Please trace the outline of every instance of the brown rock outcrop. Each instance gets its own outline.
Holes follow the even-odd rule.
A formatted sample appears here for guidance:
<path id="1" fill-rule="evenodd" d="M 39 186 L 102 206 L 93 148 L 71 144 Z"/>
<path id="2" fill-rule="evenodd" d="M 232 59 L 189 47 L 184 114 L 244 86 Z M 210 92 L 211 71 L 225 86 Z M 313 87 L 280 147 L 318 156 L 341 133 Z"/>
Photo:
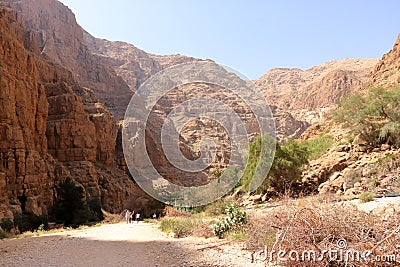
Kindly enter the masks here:
<path id="1" fill-rule="evenodd" d="M 97 56 L 100 57 L 111 66 L 127 83 L 133 92 L 145 81 L 152 75 L 166 68 L 179 64 L 201 60 L 196 58 L 179 55 L 166 55 L 164 56 L 151 54 L 139 49 L 133 45 L 128 43 L 117 41 L 109 41 L 105 39 L 96 38 L 86 32 L 84 33 L 85 43 L 90 51 Z"/>
<path id="2" fill-rule="evenodd" d="M 104 208 L 113 212 L 119 212 L 131 194 L 139 189 L 124 171 L 118 170 L 115 161 L 115 147 L 117 135 L 117 126 L 113 115 L 101 104 L 96 102 L 93 92 L 83 87 L 74 79 L 75 75 L 62 67 L 46 54 L 41 52 L 40 44 L 42 36 L 37 30 L 27 28 L 20 13 L 16 13 L 7 8 L 2 8 L 0 18 L 1 29 L 0 46 L 3 52 L 0 56 L 0 89 L 1 112 L 0 129 L 0 218 L 13 216 L 12 212 L 31 212 L 37 214 L 48 214 L 55 199 L 55 184 L 69 176 L 85 189 L 86 198 L 97 198 L 101 200 Z"/>
<path id="3" fill-rule="evenodd" d="M 384 54 L 382 58 L 376 65 L 371 73 L 369 81 L 367 83 L 368 87 L 374 86 L 378 86 L 386 88 L 389 88 L 399 84 L 400 82 L 400 35 L 399 35 L 392 49 L 388 53 Z"/>
<path id="4" fill-rule="evenodd" d="M 263 91 L 270 104 L 289 112 L 298 120 L 303 120 L 314 123 L 322 118 L 324 109 L 328 109 L 334 106 L 337 101 L 347 94 L 361 89 L 362 85 L 367 79 L 369 73 L 378 60 L 375 59 L 346 59 L 337 61 L 329 62 L 313 67 L 304 71 L 299 69 L 290 69 L 286 68 L 274 69 L 255 81 L 256 85 Z"/>
<path id="5" fill-rule="evenodd" d="M 102 59 L 94 55 L 87 49 L 84 39 L 84 30 L 77 24 L 74 13 L 60 2 L 53 0 L 38 0 L 32 1 L 24 0 L 20 1 L 12 0 L 6 0 L 13 9 L 21 13 L 27 28 L 35 35 L 40 53 L 46 55 L 57 64 L 63 66 L 69 70 L 80 85 L 94 94 L 96 98 L 114 113 L 122 118 L 126 107 L 132 95 L 132 93 L 127 85 L 122 78 L 117 75 L 113 69 L 104 63 Z"/>
<path id="6" fill-rule="evenodd" d="M 12 217 L 11 205 L 19 205 L 20 209 L 39 214 L 46 214 L 53 203 L 54 177 L 53 171 L 54 167 L 54 160 L 47 152 L 46 125 L 48 106 L 44 87 L 39 82 L 39 72 L 36 67 L 34 58 L 25 48 L 21 40 L 24 32 L 16 14 L 3 9 L 0 12 L 0 50 L 4 51 L 0 55 L 0 153 L 0 192 L 1 198 L 0 217 Z"/>

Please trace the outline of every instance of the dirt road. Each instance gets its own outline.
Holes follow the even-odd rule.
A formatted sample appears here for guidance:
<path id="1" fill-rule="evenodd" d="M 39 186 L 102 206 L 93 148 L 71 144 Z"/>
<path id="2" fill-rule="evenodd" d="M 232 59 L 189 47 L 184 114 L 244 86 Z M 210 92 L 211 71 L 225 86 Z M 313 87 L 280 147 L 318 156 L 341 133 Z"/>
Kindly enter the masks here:
<path id="1" fill-rule="evenodd" d="M 0 266 L 16 266 L 20 267 L 27 266 L 31 267 L 40 266 L 141 266 L 149 267 L 154 266 L 252 266 L 250 253 L 242 250 L 236 245 L 224 245 L 213 248 L 208 247 L 225 242 L 214 238 L 207 239 L 190 237 L 181 239 L 172 238 L 161 232 L 153 224 L 139 223 L 129 224 L 122 223 L 118 224 L 111 224 L 79 230 L 75 230 L 47 236 L 0 240 Z"/>

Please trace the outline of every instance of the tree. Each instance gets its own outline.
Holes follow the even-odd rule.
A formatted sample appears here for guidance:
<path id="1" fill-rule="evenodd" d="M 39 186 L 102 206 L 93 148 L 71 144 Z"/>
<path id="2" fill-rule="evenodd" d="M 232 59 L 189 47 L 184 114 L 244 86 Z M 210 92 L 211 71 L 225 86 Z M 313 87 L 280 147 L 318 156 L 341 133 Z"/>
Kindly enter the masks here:
<path id="1" fill-rule="evenodd" d="M 273 140 L 276 146 L 275 155 L 269 172 L 262 185 L 260 186 L 259 191 L 263 192 L 267 191 L 270 186 L 274 187 L 277 191 L 282 191 L 288 188 L 301 177 L 303 166 L 308 163 L 309 156 L 310 154 L 307 147 L 298 142 L 291 140 L 282 146 L 277 141 Z M 267 159 L 260 157 L 262 141 L 262 138 L 270 138 L 265 136 L 264 137 L 258 136 L 255 141 L 251 143 L 249 152 L 247 165 L 241 180 L 241 185 L 248 189 L 251 180 L 254 175 L 257 168 L 268 166 L 268 164 L 263 164 Z"/>
<path id="2" fill-rule="evenodd" d="M 303 166 L 308 163 L 309 156 L 309 152 L 305 146 L 300 143 L 296 141 L 290 140 L 288 143 L 282 146 L 278 143 L 277 143 L 275 155 L 270 171 L 266 179 L 260 189 L 265 192 L 270 186 L 274 187 L 278 191 L 282 191 L 291 187 L 291 185 L 299 179 L 303 170 Z"/>
<path id="3" fill-rule="evenodd" d="M 74 184 L 70 178 L 67 178 L 66 180 L 60 183 L 57 187 L 57 196 L 56 201 L 54 207 L 54 214 L 57 220 L 61 222 L 66 226 L 71 226 L 76 227 L 87 222 L 89 218 L 89 212 L 88 208 L 83 200 L 83 188 Z"/>
<path id="4" fill-rule="evenodd" d="M 400 144 L 400 86 L 391 90 L 387 90 L 382 88 L 372 88 L 364 95 L 356 93 L 345 98 L 340 102 L 338 108 L 334 113 L 334 120 L 343 123 L 344 127 L 350 128 L 352 132 L 359 135 L 361 139 L 367 142 L 372 146 L 376 146 L 385 143 L 392 145 L 399 146 Z"/>

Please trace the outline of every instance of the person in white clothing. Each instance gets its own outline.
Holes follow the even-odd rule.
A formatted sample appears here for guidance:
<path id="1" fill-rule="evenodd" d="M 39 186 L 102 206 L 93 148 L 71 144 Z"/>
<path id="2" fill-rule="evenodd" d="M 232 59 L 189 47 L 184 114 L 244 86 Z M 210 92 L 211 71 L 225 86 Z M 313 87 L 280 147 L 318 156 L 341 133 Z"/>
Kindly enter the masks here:
<path id="1" fill-rule="evenodd" d="M 131 214 L 129 210 L 126 210 L 125 217 L 126 222 L 128 225 L 130 218 Z"/>
<path id="2" fill-rule="evenodd" d="M 132 211 L 130 215 L 130 223 L 133 223 L 134 219 L 134 211 Z"/>

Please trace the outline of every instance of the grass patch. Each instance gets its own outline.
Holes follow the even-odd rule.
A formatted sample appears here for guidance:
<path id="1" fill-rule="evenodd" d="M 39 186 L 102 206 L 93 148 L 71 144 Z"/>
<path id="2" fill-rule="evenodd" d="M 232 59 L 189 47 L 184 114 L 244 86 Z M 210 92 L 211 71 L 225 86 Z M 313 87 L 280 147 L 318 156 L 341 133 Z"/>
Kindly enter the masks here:
<path id="1" fill-rule="evenodd" d="M 227 233 L 227 239 L 240 242 L 243 242 L 248 240 L 248 236 L 245 230 L 239 229 L 234 229 L 236 230 L 232 230 Z"/>
<path id="2" fill-rule="evenodd" d="M 313 160 L 318 158 L 322 156 L 327 150 L 333 146 L 334 142 L 334 140 L 332 136 L 327 133 L 322 133 L 315 138 L 313 139 L 307 140 L 301 143 L 305 147 L 306 147 L 309 153 L 309 160 Z"/>
<path id="3" fill-rule="evenodd" d="M 184 217 L 169 217 L 165 218 L 160 219 L 160 227 L 159 225 L 160 230 L 168 234 L 173 233 L 175 238 L 179 238 L 191 235 L 197 228 L 202 222 L 202 220 L 198 218 Z"/>
<path id="4" fill-rule="evenodd" d="M 361 203 L 366 203 L 372 201 L 375 195 L 373 193 L 369 192 L 366 192 L 362 193 L 359 197 L 360 204 Z"/>
<path id="5" fill-rule="evenodd" d="M 5 231 L 1 230 L 0 231 L 0 239 L 3 239 L 8 237 L 8 235 Z"/>
<path id="6" fill-rule="evenodd" d="M 205 214 L 209 216 L 217 216 L 221 215 L 226 214 L 226 208 L 229 203 L 230 205 L 230 202 L 225 199 L 218 199 L 218 200 L 208 205 L 207 206 L 205 210 Z"/>

